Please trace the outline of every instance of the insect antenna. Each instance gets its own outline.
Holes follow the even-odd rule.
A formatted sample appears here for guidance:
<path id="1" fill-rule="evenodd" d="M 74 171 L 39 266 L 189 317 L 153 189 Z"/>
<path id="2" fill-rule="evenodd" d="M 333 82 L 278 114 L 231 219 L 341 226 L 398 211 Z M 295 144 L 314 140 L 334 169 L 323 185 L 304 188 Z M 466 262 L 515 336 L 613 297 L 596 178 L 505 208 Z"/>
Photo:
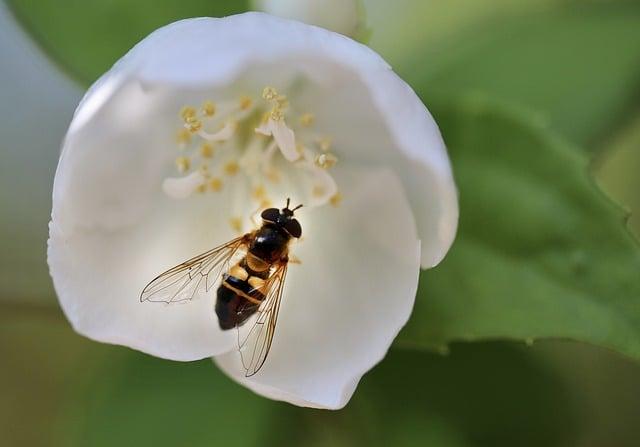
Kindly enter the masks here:
<path id="1" fill-rule="evenodd" d="M 299 205 L 292 209 L 291 211 L 294 212 L 299 209 L 303 207 L 303 204 L 299 204 Z"/>

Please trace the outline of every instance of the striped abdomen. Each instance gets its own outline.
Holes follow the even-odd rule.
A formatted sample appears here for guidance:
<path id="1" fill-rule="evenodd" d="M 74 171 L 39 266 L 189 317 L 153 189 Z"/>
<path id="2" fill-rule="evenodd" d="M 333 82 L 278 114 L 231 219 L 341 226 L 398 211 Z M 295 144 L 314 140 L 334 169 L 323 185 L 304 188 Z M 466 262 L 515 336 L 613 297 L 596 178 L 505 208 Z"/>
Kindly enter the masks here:
<path id="1" fill-rule="evenodd" d="M 217 291 L 216 312 L 221 330 L 227 330 L 241 325 L 258 310 L 260 304 L 265 297 L 262 288 L 269 275 L 270 269 L 268 265 L 264 265 L 265 269 L 260 273 L 250 268 L 248 260 L 250 255 L 223 275 L 223 280 Z M 250 264 L 255 264 L 257 260 L 253 260 Z"/>

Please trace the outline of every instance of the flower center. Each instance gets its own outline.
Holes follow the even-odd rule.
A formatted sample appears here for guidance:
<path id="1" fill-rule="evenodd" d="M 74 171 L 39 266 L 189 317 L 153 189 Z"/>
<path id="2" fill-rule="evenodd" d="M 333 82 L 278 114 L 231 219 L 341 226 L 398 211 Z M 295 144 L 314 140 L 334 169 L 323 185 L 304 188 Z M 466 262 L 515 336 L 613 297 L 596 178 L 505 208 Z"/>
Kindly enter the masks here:
<path id="1" fill-rule="evenodd" d="M 301 195 L 309 202 L 305 206 L 319 206 L 329 203 L 336 205 L 340 202 L 341 196 L 329 171 L 339 161 L 332 151 L 332 137 L 317 132 L 314 128 L 315 117 L 312 113 L 306 112 L 296 114 L 287 97 L 279 93 L 272 87 L 265 87 L 259 101 L 245 94 L 235 101 L 223 101 L 219 103 L 207 99 L 198 110 L 192 106 L 184 106 L 179 114 L 183 124 L 176 137 L 179 155 L 174 161 L 179 177 L 167 177 L 163 183 L 163 189 L 168 196 L 179 199 L 186 198 L 195 193 L 218 193 L 227 188 L 237 191 L 235 202 L 248 201 L 255 212 L 273 205 L 272 198 L 278 191 L 287 196 L 293 193 L 282 189 L 291 188 L 303 190 Z M 239 211 L 229 219 L 231 226 L 238 232 L 242 231 L 243 214 Z"/>

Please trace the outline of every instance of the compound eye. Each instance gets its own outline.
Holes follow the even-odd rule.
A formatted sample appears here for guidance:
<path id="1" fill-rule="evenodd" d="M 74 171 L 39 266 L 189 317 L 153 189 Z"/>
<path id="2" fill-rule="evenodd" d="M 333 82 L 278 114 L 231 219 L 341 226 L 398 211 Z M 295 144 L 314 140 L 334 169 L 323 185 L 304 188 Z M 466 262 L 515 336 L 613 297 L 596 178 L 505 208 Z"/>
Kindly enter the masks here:
<path id="1" fill-rule="evenodd" d="M 261 214 L 261 218 L 266 221 L 273 223 L 277 222 L 280 215 L 280 211 L 276 208 L 269 208 L 264 210 Z"/>
<path id="2" fill-rule="evenodd" d="M 300 238 L 302 230 L 300 224 L 296 219 L 292 219 L 287 221 L 284 227 L 287 232 L 293 237 L 296 238 Z"/>

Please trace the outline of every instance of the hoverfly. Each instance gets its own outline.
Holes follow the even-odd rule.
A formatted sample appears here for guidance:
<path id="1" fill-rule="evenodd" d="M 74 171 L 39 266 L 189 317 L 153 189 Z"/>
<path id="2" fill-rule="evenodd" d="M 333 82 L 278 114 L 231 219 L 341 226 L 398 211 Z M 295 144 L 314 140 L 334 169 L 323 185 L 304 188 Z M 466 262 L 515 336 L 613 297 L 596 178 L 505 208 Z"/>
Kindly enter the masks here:
<path id="1" fill-rule="evenodd" d="M 221 275 L 222 280 L 218 287 L 215 309 L 221 330 L 238 329 L 238 344 L 246 378 L 256 374 L 265 362 L 271 346 L 274 334 L 289 261 L 289 244 L 293 238 L 299 239 L 303 231 L 294 213 L 300 206 L 289 209 L 290 199 L 282 209 L 268 208 L 261 213 L 262 225 L 256 230 L 234 239 L 184 262 L 157 276 L 142 291 L 139 301 L 160 302 L 170 304 L 192 301 L 203 286 L 206 293 L 216 284 Z M 240 328 L 250 317 L 257 313 L 256 320 L 245 335 L 240 336 Z"/>

